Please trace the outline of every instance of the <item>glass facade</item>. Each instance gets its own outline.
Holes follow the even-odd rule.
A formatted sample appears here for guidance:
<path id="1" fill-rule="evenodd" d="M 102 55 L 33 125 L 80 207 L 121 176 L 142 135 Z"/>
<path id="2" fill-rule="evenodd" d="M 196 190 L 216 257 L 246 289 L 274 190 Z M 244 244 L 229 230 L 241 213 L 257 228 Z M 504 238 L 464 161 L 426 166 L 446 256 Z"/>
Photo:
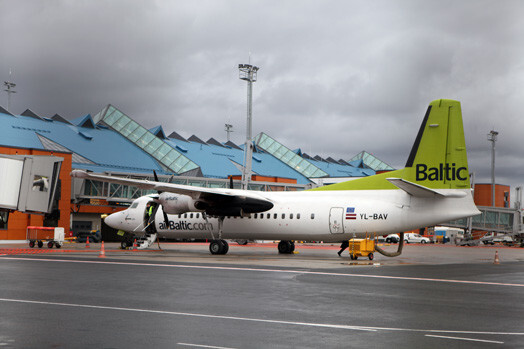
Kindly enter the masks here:
<path id="1" fill-rule="evenodd" d="M 390 171 L 395 170 L 394 168 L 380 160 L 371 154 L 368 153 L 364 151 L 355 156 L 348 161 L 350 162 L 355 161 L 362 160 L 365 165 L 372 169 L 376 171 Z"/>
<path id="2" fill-rule="evenodd" d="M 256 146 L 272 155 L 303 175 L 308 178 L 313 178 L 328 177 L 329 174 L 295 153 L 280 143 L 264 133 L 261 133 L 255 137 L 255 142 Z"/>
<path id="3" fill-rule="evenodd" d="M 110 105 L 94 117 L 95 122 L 103 121 L 108 126 L 132 142 L 145 151 L 167 168 L 177 174 L 181 174 L 191 170 L 199 168 L 199 166 L 174 148 L 141 126 L 126 115 L 114 107 Z"/>

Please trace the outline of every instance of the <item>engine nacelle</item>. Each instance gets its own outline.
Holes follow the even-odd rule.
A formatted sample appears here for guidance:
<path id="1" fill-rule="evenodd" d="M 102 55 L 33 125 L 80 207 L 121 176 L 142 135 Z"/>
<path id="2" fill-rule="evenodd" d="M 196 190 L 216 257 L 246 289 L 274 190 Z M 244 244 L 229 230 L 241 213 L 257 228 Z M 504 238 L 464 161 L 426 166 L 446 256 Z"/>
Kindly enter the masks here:
<path id="1" fill-rule="evenodd" d="M 199 212 L 203 211 L 196 208 L 195 205 L 198 204 L 195 200 L 190 197 L 186 195 L 182 195 L 164 192 L 165 193 L 161 193 L 158 200 L 162 207 L 165 213 L 170 214 L 179 214 L 187 212 Z"/>

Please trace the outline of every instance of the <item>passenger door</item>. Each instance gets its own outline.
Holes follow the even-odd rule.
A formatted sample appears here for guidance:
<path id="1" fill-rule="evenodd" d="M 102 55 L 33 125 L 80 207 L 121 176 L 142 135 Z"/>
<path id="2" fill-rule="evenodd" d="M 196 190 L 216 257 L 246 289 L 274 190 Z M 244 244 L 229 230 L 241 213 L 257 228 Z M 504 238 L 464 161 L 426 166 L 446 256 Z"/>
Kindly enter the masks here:
<path id="1" fill-rule="evenodd" d="M 330 209 L 329 222 L 330 233 L 335 234 L 340 234 L 344 233 L 344 208 L 340 207 L 334 207 Z"/>

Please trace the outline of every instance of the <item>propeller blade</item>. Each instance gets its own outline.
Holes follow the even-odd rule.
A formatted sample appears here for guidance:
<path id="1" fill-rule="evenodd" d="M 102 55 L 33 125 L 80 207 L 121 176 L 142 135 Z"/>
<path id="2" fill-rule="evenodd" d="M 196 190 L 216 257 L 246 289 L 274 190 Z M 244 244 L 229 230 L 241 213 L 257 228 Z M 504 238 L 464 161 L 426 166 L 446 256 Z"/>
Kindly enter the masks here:
<path id="1" fill-rule="evenodd" d="M 166 228 L 169 227 L 169 221 L 167 213 L 163 210 L 163 209 L 162 207 L 163 217 L 164 217 L 164 221 Z"/>
<path id="2" fill-rule="evenodd" d="M 229 182 L 230 186 L 230 189 L 234 189 L 233 181 L 233 177 L 231 175 L 229 178 L 230 180 L 230 184 Z"/>

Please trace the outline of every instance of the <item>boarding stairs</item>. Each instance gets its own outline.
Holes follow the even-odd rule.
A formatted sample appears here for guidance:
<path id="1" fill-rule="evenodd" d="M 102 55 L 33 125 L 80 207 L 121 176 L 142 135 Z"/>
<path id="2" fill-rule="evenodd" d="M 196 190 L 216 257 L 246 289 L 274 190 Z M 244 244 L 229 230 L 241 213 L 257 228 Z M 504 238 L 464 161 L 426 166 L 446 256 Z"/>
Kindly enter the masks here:
<path id="1" fill-rule="evenodd" d="M 146 233 L 145 235 L 141 237 L 136 240 L 137 248 L 138 249 L 146 249 L 148 248 L 155 242 L 157 238 L 157 234 L 155 233 Z"/>

